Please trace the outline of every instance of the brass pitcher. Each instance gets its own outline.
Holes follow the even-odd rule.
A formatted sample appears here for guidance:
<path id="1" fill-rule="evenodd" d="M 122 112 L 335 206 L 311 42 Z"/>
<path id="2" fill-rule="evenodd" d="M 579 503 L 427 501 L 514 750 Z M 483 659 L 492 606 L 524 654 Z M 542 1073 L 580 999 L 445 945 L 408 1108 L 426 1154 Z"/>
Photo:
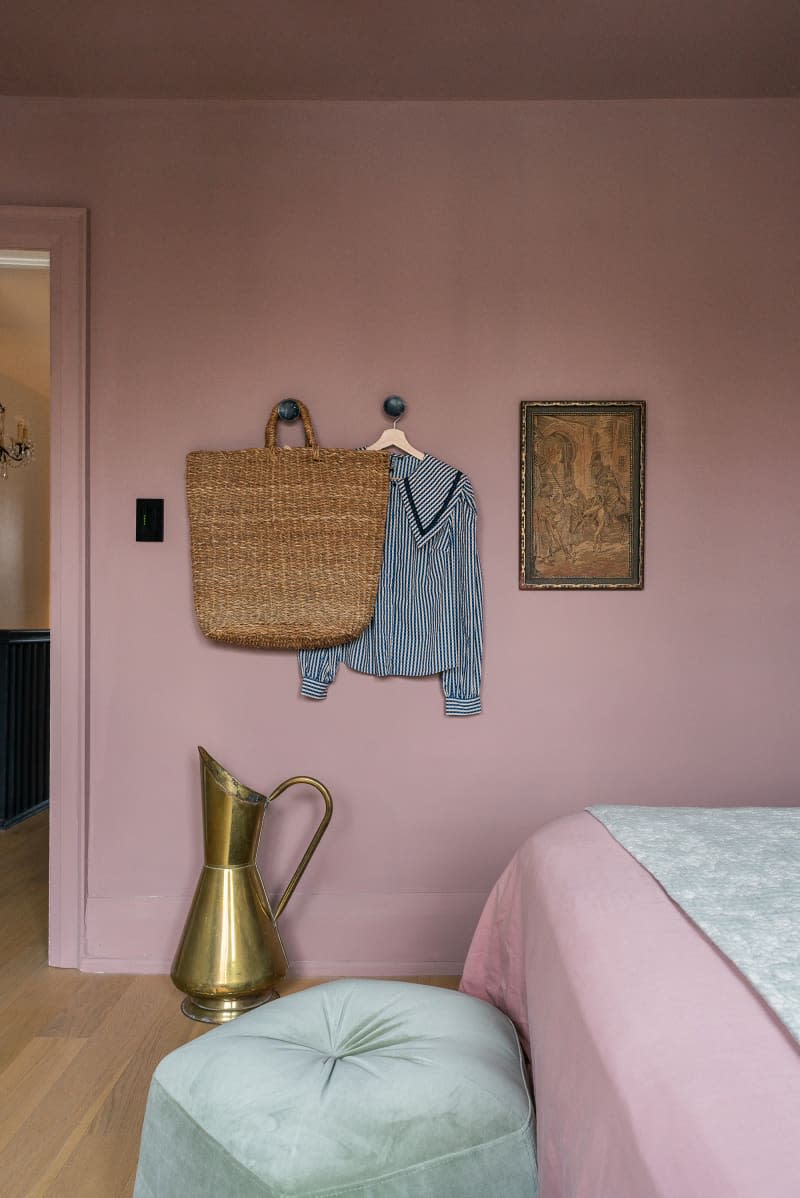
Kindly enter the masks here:
<path id="1" fill-rule="evenodd" d="M 276 923 L 292 895 L 333 815 L 330 791 L 315 778 L 296 776 L 283 781 L 268 797 L 242 785 L 200 746 L 205 861 L 170 975 L 175 986 L 187 995 L 180 1009 L 191 1018 L 210 1023 L 227 1022 L 243 1012 L 278 997 L 272 985 L 286 974 L 287 960 Z M 324 798 L 325 814 L 273 913 L 255 860 L 266 806 L 295 783 L 315 787 Z"/>

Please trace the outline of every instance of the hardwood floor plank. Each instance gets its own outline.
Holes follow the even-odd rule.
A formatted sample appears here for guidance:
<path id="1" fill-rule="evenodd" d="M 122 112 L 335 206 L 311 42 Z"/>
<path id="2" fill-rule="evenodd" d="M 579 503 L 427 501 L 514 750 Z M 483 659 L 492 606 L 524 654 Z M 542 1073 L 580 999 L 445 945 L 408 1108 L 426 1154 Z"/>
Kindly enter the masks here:
<path id="1" fill-rule="evenodd" d="M 422 984 L 455 990 L 457 990 L 460 982 L 460 976 L 444 975 L 432 975 L 430 976 L 421 976 L 414 978 L 407 978 L 402 980 L 410 981 L 414 981 Z"/>
<path id="2" fill-rule="evenodd" d="M 57 1040 L 34 1038 L 26 1043 L 13 1060 L 0 1074 L 0 1092 L 2 1096 L 2 1117 L 0 1121 L 0 1152 L 31 1115 L 84 1045 L 85 1041 L 72 1039 Z"/>
<path id="3" fill-rule="evenodd" d="M 137 1096 L 137 1102 L 143 1101 L 149 1081 L 149 1074 L 145 1083 L 137 1060 L 143 1044 L 157 1040 L 167 1001 L 172 1004 L 177 996 L 168 979 L 150 976 L 138 977 L 130 975 L 123 978 L 125 986 L 104 1014 L 99 1006 L 90 1039 L 36 1112 L 39 1126 L 23 1126 L 18 1136 L 27 1142 L 32 1137 L 49 1136 L 48 1150 L 25 1162 L 29 1177 L 38 1185 L 53 1184 L 86 1137 L 88 1147 L 79 1149 L 82 1160 L 90 1152 L 89 1139 L 98 1151 L 97 1165 L 104 1179 L 106 1155 L 102 1147 L 104 1135 L 90 1136 L 91 1129 L 104 1104 L 110 1100 L 115 1088 L 130 1065 L 144 1093 Z M 84 1094 L 84 1104 L 77 1127 L 70 1131 L 60 1118 L 60 1104 L 69 1092 Z M 138 1126 L 129 1122 L 127 1126 L 127 1151 L 120 1163 L 120 1173 L 130 1169 L 131 1160 L 138 1154 Z M 180 1032 L 186 1038 L 197 1033 L 191 1028 Z M 0 1153 L 0 1177 L 6 1163 Z M 111 993 L 106 986 L 106 999 Z"/>
<path id="4" fill-rule="evenodd" d="M 21 987 L 39 971 L 46 969 L 46 956 L 36 947 L 28 944 L 18 951 L 6 950 L 0 954 L 0 1012 L 7 1005 L 18 1004 Z M 4 910 L 0 904 L 0 913 Z"/>
<path id="5" fill-rule="evenodd" d="M 0 1004 L 0 1035 L 2 1027 L 3 1012 L 12 1009 L 19 1011 L 34 1007 L 49 1011 L 46 1022 L 50 1022 L 80 1000 L 81 992 L 86 992 L 91 983 L 86 975 L 74 970 L 58 970 L 49 968 L 44 962 L 33 967 L 19 970 L 15 976 L 15 988 L 13 993 L 4 992 Z"/>
<path id="6" fill-rule="evenodd" d="M 134 1053 L 91 1125 L 90 1133 L 94 1135 L 117 1135 L 125 1132 L 138 1153 L 138 1140 L 148 1091 L 153 1072 L 161 1059 L 178 1047 L 208 1030 L 208 1026 L 196 1022 L 187 1028 L 187 1021 L 171 996 L 163 1001 L 157 1017 L 143 1030 Z"/>
<path id="7" fill-rule="evenodd" d="M 151 1077 L 159 1061 L 172 1050 L 207 1031 L 209 1026 L 197 1023 L 189 1025 L 173 996 L 169 995 L 162 1003 L 158 1016 L 143 1030 L 137 1048 L 98 1111 L 84 1138 L 58 1178 L 55 1193 L 69 1194 L 70 1177 L 88 1177 L 90 1184 L 86 1194 L 108 1194 L 102 1187 L 108 1184 L 110 1167 L 122 1194 L 128 1194 L 132 1188 L 138 1157 L 140 1135 Z"/>
<path id="8" fill-rule="evenodd" d="M 88 1037 L 95 1034 L 110 1010 L 129 990 L 134 980 L 132 975 L 102 975 L 76 974 L 68 981 L 53 977 L 55 970 L 47 970 L 48 978 L 34 981 L 34 990 L 50 988 L 57 993 L 63 986 L 65 1003 L 42 1028 L 40 1035 L 55 1037 Z"/>
<path id="9" fill-rule="evenodd" d="M 128 1198 L 132 1194 L 138 1154 L 130 1152 L 130 1132 L 98 1135 L 90 1131 L 80 1141 L 59 1172 L 42 1187 L 32 1191 L 30 1198 Z"/>
<path id="10" fill-rule="evenodd" d="M 3 1180 L 3 1198 L 28 1198 L 52 1181 L 76 1148 L 130 1058 L 123 1049 L 113 1053 L 108 1042 L 87 1041 L 0 1153 L 0 1176 Z"/>
<path id="11" fill-rule="evenodd" d="M 0 1073 L 8 1068 L 25 1047 L 29 1041 L 39 1036 L 42 1026 L 54 1017 L 56 1008 L 48 1006 L 28 1006 L 23 1008 L 10 1007 L 3 1014 L 0 1035 Z"/>

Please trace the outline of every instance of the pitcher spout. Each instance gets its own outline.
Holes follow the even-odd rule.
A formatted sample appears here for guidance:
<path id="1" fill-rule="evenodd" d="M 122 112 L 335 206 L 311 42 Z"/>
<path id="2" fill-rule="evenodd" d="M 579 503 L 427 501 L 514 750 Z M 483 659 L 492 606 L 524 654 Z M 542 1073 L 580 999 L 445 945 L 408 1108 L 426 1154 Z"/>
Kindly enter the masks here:
<path id="1" fill-rule="evenodd" d="M 254 864 L 265 810 L 269 801 L 267 797 L 240 782 L 202 747 L 198 746 L 201 763 L 201 782 L 206 865 L 218 867 L 238 866 Z"/>

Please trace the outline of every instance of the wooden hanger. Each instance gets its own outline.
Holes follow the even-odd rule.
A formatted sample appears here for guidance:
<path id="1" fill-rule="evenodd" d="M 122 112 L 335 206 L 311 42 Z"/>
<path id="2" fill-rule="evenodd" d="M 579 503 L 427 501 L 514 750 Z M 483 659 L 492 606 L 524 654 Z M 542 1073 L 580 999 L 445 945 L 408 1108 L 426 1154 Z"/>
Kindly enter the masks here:
<path id="1" fill-rule="evenodd" d="M 378 451 L 390 448 L 395 448 L 419 460 L 423 459 L 426 454 L 412 446 L 403 431 L 397 428 L 397 420 L 405 408 L 405 403 L 398 396 L 389 396 L 384 403 L 384 408 L 388 414 L 396 416 L 392 426 L 384 430 L 377 440 L 372 444 L 366 447 L 368 451 Z"/>
<path id="2" fill-rule="evenodd" d="M 377 451 L 389 448 L 395 448 L 419 460 L 423 459 L 427 455 L 411 445 L 404 432 L 394 426 L 386 429 L 374 443 L 366 447 L 368 451 Z"/>

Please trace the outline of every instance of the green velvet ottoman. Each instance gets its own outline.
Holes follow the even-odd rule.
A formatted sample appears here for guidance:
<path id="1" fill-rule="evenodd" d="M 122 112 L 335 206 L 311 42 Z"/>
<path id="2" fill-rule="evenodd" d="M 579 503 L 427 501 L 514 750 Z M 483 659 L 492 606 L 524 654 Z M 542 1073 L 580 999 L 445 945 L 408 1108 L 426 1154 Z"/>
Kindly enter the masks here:
<path id="1" fill-rule="evenodd" d="M 159 1063 L 152 1080 L 144 1122 L 134 1198 L 318 1198 L 343 1194 L 358 1198 L 530 1198 L 538 1191 L 532 1110 L 516 1034 L 509 1020 L 489 1004 L 456 992 L 417 984 L 366 980 L 341 980 L 302 991 L 243 1015 L 175 1051 Z"/>

